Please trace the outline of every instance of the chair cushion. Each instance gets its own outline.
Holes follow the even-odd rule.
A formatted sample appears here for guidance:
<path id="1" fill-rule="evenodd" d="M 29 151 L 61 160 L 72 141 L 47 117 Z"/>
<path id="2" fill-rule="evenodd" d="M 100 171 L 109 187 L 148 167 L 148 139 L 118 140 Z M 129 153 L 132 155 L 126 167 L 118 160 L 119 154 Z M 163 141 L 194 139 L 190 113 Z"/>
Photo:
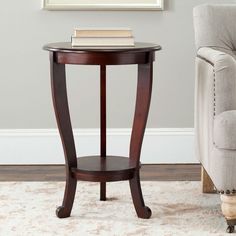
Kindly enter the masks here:
<path id="1" fill-rule="evenodd" d="M 236 150 L 236 110 L 230 110 L 232 111 L 227 111 L 223 112 L 215 117 L 214 122 L 213 137 L 215 146 L 218 148 L 223 149 Z"/>

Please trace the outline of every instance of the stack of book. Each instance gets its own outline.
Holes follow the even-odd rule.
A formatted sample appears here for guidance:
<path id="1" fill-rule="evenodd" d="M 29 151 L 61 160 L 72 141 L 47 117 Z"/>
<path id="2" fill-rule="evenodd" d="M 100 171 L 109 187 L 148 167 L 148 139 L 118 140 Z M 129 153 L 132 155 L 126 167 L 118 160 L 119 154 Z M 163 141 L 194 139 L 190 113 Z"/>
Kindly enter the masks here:
<path id="1" fill-rule="evenodd" d="M 134 39 L 133 34 L 131 29 L 127 28 L 78 28 L 74 30 L 74 34 L 71 38 L 72 46 L 75 47 L 84 47 L 82 46 L 91 47 L 115 47 L 115 46 L 119 47 L 123 46 L 128 47 L 133 47 L 134 45 Z"/>

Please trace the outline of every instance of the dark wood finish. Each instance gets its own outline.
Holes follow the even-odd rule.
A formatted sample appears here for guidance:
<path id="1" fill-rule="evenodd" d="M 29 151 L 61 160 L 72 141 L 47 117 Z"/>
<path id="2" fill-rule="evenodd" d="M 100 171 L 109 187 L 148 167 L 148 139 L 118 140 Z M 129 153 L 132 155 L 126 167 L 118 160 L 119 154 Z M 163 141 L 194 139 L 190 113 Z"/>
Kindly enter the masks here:
<path id="1" fill-rule="evenodd" d="M 35 182 L 40 181 L 65 181 L 65 165 L 4 165 L 0 166 L 0 181 L 17 181 L 31 181 Z M 141 181 L 201 181 L 201 164 L 157 164 L 155 165 L 142 165 L 142 168 L 140 170 L 140 175 Z"/>
<path id="2" fill-rule="evenodd" d="M 54 54 L 50 51 L 51 76 L 51 84 L 53 103 L 58 127 L 62 142 L 65 157 L 66 167 L 66 184 L 63 203 L 61 207 L 56 210 L 57 217 L 62 218 L 69 217 L 71 212 L 74 200 L 76 189 L 77 179 L 73 178 L 71 172 L 71 168 L 76 168 L 77 166 L 76 150 L 75 147 L 74 140 L 70 118 L 68 102 L 67 95 L 66 84 L 65 65 L 61 64 L 54 63 Z"/>
<path id="3" fill-rule="evenodd" d="M 108 52 L 110 53 L 93 52 L 93 56 L 91 59 L 91 53 L 77 54 L 79 53 L 70 53 L 70 56 L 68 53 L 62 52 L 57 52 L 56 55 L 55 61 L 58 63 L 62 64 L 66 64 L 87 65 L 98 65 L 99 61 L 105 65 L 118 65 L 139 64 L 143 64 L 148 63 L 147 57 L 149 53 L 147 52 L 137 52 L 135 56 L 134 53 L 122 53 Z M 154 53 L 150 54 L 154 57 Z"/>
<path id="4" fill-rule="evenodd" d="M 131 163 L 129 158 L 112 156 L 107 156 L 106 158 L 98 156 L 92 156 L 88 157 L 82 157 L 78 158 L 78 167 L 76 168 L 72 168 L 72 173 L 73 177 L 79 180 L 87 181 L 100 182 L 108 182 L 126 180 L 133 178 L 136 167 L 135 165 Z"/>
<path id="5" fill-rule="evenodd" d="M 136 43 L 134 47 L 98 47 L 100 48 L 92 47 L 88 48 L 84 47 L 72 47 L 70 43 L 56 43 L 52 44 L 44 45 L 44 49 L 55 53 L 55 57 L 54 59 L 56 63 L 63 64 L 69 64 L 92 65 L 109 65 L 142 64 L 149 63 L 150 59 L 154 62 L 154 57 L 155 51 L 159 50 L 162 48 L 158 45 L 146 43 Z"/>
<path id="6" fill-rule="evenodd" d="M 66 80 L 65 69 L 65 65 L 61 64 L 54 63 L 54 55 L 51 51 L 50 55 L 51 75 L 51 83 L 52 97 L 55 113 L 56 118 L 59 131 L 62 142 L 65 158 L 66 166 L 73 167 L 77 167 L 77 161 L 76 152 L 71 122 L 70 118 L 68 100 L 67 95 Z"/>
<path id="7" fill-rule="evenodd" d="M 101 157 L 106 158 L 106 67 L 105 65 L 101 65 L 100 68 L 100 128 L 101 132 L 100 145 L 100 153 Z M 101 201 L 105 201 L 106 199 L 106 182 L 101 182 L 100 187 L 100 199 Z"/>
<path id="8" fill-rule="evenodd" d="M 118 52 L 125 53 L 130 52 L 134 53 L 141 52 L 145 52 L 156 51 L 161 50 L 161 46 L 156 44 L 141 42 L 136 42 L 134 48 L 133 46 L 129 47 L 122 47 L 124 46 L 118 47 L 72 47 L 71 43 L 69 42 L 59 42 L 57 43 L 51 43 L 44 46 L 43 49 L 49 51 L 56 52 L 75 53 L 79 54 L 90 53 L 95 53 L 99 52 L 104 53 L 111 52 L 120 53 Z"/>
<path id="9" fill-rule="evenodd" d="M 142 64 L 138 65 L 138 83 L 137 87 L 136 104 L 135 112 L 132 131 L 131 138 L 130 149 L 130 153 L 129 155 L 131 160 L 137 165 L 139 165 L 140 156 L 143 139 L 149 110 L 151 98 L 152 86 L 153 66 L 151 62 L 147 64 Z"/>
<path id="10" fill-rule="evenodd" d="M 142 194 L 139 175 L 140 163 L 140 156 L 143 138 L 144 134 L 150 105 L 152 86 L 153 66 L 153 62 L 155 58 L 155 51 L 160 50 L 160 46 L 154 44 L 140 43 L 136 43 L 134 47 L 106 47 L 100 48 L 71 47 L 70 43 L 57 43 L 44 46 L 44 49 L 50 51 L 52 91 L 54 108 L 64 150 L 66 163 L 66 185 L 64 198 L 62 206 L 57 211 L 57 216 L 61 218 L 69 217 L 72 209 L 76 187 L 76 181 L 79 180 L 101 182 L 100 199 L 106 201 L 106 182 L 114 181 L 129 180 L 133 202 L 138 216 L 145 219 L 151 217 L 151 210 L 145 206 Z M 100 65 L 101 101 L 101 147 L 100 156 L 79 158 L 77 163 L 74 141 L 69 112 L 66 89 L 65 64 L 75 64 Z M 106 65 L 122 65 L 124 64 L 138 64 L 138 81 L 136 105 L 132 133 L 131 138 L 129 158 L 121 157 L 106 157 Z"/>
<path id="11" fill-rule="evenodd" d="M 131 162 L 134 163 L 137 168 L 139 165 L 141 150 L 144 134 L 146 126 L 149 109 L 150 105 L 152 88 L 153 70 L 153 63 L 151 62 L 147 64 L 138 64 L 138 80 L 136 100 L 136 105 L 133 126 L 131 137 L 130 150 L 130 154 L 129 154 Z M 145 205 L 143 198 L 140 183 L 139 170 L 140 169 L 136 168 L 136 169 L 134 178 L 130 179 L 130 185 L 133 202 L 138 216 L 146 219 L 151 217 L 151 210 L 147 207 Z"/>
<path id="12" fill-rule="evenodd" d="M 133 178 L 129 180 L 131 192 L 132 197 L 136 212 L 139 218 L 148 219 L 151 217 L 152 213 L 150 208 L 146 206 L 145 205 L 142 193 L 140 181 L 139 170 L 136 170 L 136 172 Z"/>

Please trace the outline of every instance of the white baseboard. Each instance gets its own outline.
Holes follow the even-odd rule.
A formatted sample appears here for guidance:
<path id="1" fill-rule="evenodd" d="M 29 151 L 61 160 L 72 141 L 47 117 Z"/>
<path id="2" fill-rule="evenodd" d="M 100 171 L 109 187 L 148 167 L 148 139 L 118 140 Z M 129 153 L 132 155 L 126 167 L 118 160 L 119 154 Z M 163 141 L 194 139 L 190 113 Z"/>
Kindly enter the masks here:
<path id="1" fill-rule="evenodd" d="M 0 130 L 0 165 L 42 164 L 64 164 L 64 157 L 59 135 L 56 129 L 46 129 L 26 130 Z M 182 129 L 174 129 L 147 129 L 145 135 L 142 151 L 141 160 L 142 164 L 184 163 L 198 163 L 194 156 L 194 133 L 193 129 L 186 128 Z M 99 153 L 99 129 L 80 129 L 74 131 L 77 153 L 78 156 L 96 155 Z M 130 136 L 130 129 L 108 129 L 107 138 L 107 154 L 116 155 L 128 156 Z"/>

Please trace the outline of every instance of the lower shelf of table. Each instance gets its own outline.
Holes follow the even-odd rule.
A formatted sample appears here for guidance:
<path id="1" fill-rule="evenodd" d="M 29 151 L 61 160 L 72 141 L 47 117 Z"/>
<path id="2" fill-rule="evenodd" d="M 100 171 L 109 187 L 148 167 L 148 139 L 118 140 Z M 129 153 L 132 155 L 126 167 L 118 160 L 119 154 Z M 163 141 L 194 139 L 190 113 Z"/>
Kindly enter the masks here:
<path id="1" fill-rule="evenodd" d="M 71 169 L 73 177 L 79 180 L 98 182 L 108 182 L 126 180 L 131 179 L 135 176 L 134 175 L 136 168 L 135 164 L 131 162 L 131 161 L 128 157 L 112 156 L 103 157 L 97 156 L 90 156 L 86 157 L 81 157 L 77 159 L 78 161 L 77 168 L 73 168 Z"/>

